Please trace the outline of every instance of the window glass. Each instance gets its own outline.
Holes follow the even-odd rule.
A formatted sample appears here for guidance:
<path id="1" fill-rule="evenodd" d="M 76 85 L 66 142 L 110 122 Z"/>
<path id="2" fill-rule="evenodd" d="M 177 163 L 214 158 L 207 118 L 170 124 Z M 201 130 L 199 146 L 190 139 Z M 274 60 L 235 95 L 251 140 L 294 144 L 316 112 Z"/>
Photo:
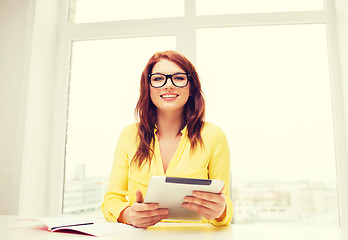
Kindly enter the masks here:
<path id="1" fill-rule="evenodd" d="M 196 3 L 197 15 L 206 15 L 229 14 L 252 13 L 281 12 L 302 11 L 324 10 L 324 0 L 305 0 L 307 1 L 299 0 L 213 0 L 215 1 L 207 0 L 197 0 Z"/>
<path id="2" fill-rule="evenodd" d="M 122 129 L 135 121 L 134 110 L 138 99 L 141 73 L 150 57 L 157 51 L 176 49 L 176 36 L 162 36 L 160 37 L 147 37 L 101 40 L 87 41 L 75 41 L 72 46 L 72 58 L 70 82 L 66 142 L 65 176 L 63 214 L 74 214 L 95 211 L 101 215 L 100 206 L 107 186 L 117 139 Z"/>
<path id="3" fill-rule="evenodd" d="M 235 210 L 235 223 L 256 223 L 322 225 L 338 225 L 338 211 L 332 112 L 325 25 L 313 24 L 311 25 L 295 25 L 217 28 L 197 29 L 197 68 L 202 80 L 202 86 L 206 96 L 207 104 L 206 119 L 221 126 L 225 131 L 229 141 L 231 154 L 232 194 Z"/>
<path id="4" fill-rule="evenodd" d="M 184 16 L 184 0 L 126 0 L 128 1 L 120 0 L 70 0 L 69 22 L 76 23 L 102 22 L 109 21 L 140 19 L 162 18 L 175 17 L 180 17 Z"/>

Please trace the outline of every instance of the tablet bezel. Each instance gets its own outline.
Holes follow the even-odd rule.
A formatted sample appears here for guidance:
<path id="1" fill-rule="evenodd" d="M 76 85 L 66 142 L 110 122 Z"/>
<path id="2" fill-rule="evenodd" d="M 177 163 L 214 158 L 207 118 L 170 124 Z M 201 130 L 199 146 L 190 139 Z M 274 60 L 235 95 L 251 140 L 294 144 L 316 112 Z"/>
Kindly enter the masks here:
<path id="1" fill-rule="evenodd" d="M 169 216 L 168 220 L 198 221 L 200 221 L 204 218 L 196 212 L 182 208 L 183 199 L 185 196 L 192 195 L 193 190 L 202 191 L 216 193 L 216 194 L 220 193 L 225 183 L 221 180 L 211 179 L 182 178 L 177 177 L 153 176 L 150 179 L 144 201 L 144 203 L 158 203 L 160 208 L 169 208 Z"/>

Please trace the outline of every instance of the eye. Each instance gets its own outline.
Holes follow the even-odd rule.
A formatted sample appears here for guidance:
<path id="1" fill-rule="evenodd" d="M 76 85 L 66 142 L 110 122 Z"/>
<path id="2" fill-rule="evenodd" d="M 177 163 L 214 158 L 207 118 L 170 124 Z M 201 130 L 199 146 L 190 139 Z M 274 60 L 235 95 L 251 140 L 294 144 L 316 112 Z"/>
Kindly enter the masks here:
<path id="1" fill-rule="evenodd" d="M 185 81 L 187 78 L 188 77 L 184 74 L 178 74 L 173 76 L 175 81 Z"/>
<path id="2" fill-rule="evenodd" d="M 160 75 L 152 75 L 151 80 L 152 81 L 163 81 L 164 80 L 164 76 Z"/>

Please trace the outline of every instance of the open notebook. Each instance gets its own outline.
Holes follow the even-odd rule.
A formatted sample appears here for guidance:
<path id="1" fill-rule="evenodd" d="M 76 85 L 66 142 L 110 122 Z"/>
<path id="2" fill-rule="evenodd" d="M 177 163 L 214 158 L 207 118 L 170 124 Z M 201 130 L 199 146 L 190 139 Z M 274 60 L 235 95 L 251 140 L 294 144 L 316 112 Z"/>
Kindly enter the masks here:
<path id="1" fill-rule="evenodd" d="M 120 223 L 107 222 L 103 220 L 97 218 L 81 217 L 43 217 L 39 218 L 18 218 L 15 222 L 19 223 L 23 226 L 28 226 L 28 223 L 32 225 L 34 221 L 37 223 L 36 226 L 39 224 L 49 231 L 54 232 L 79 233 L 94 236 L 103 236 L 116 234 L 131 231 L 137 231 L 141 229 L 128 225 Z"/>

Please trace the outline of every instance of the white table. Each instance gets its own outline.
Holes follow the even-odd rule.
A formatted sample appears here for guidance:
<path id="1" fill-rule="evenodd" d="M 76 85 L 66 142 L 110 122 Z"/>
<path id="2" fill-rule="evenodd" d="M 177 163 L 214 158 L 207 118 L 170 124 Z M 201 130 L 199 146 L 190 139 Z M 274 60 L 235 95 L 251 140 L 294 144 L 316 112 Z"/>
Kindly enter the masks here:
<path id="1" fill-rule="evenodd" d="M 143 230 L 112 235 L 97 238 L 90 236 L 56 232 L 52 233 L 42 228 L 36 227 L 32 225 L 15 227 L 9 223 L 15 217 L 0 216 L 1 231 L 0 239 L 5 240 L 42 240 L 89 239 L 93 239 L 114 240 L 118 239 L 131 240 L 154 240 L 158 239 L 169 240 L 242 240 L 330 240 L 348 240 L 348 229 L 337 227 L 307 227 L 291 226 L 269 225 L 240 225 L 236 224 L 223 227 L 215 227 L 208 224 L 195 224 L 173 223 L 160 223 L 153 227 Z"/>

